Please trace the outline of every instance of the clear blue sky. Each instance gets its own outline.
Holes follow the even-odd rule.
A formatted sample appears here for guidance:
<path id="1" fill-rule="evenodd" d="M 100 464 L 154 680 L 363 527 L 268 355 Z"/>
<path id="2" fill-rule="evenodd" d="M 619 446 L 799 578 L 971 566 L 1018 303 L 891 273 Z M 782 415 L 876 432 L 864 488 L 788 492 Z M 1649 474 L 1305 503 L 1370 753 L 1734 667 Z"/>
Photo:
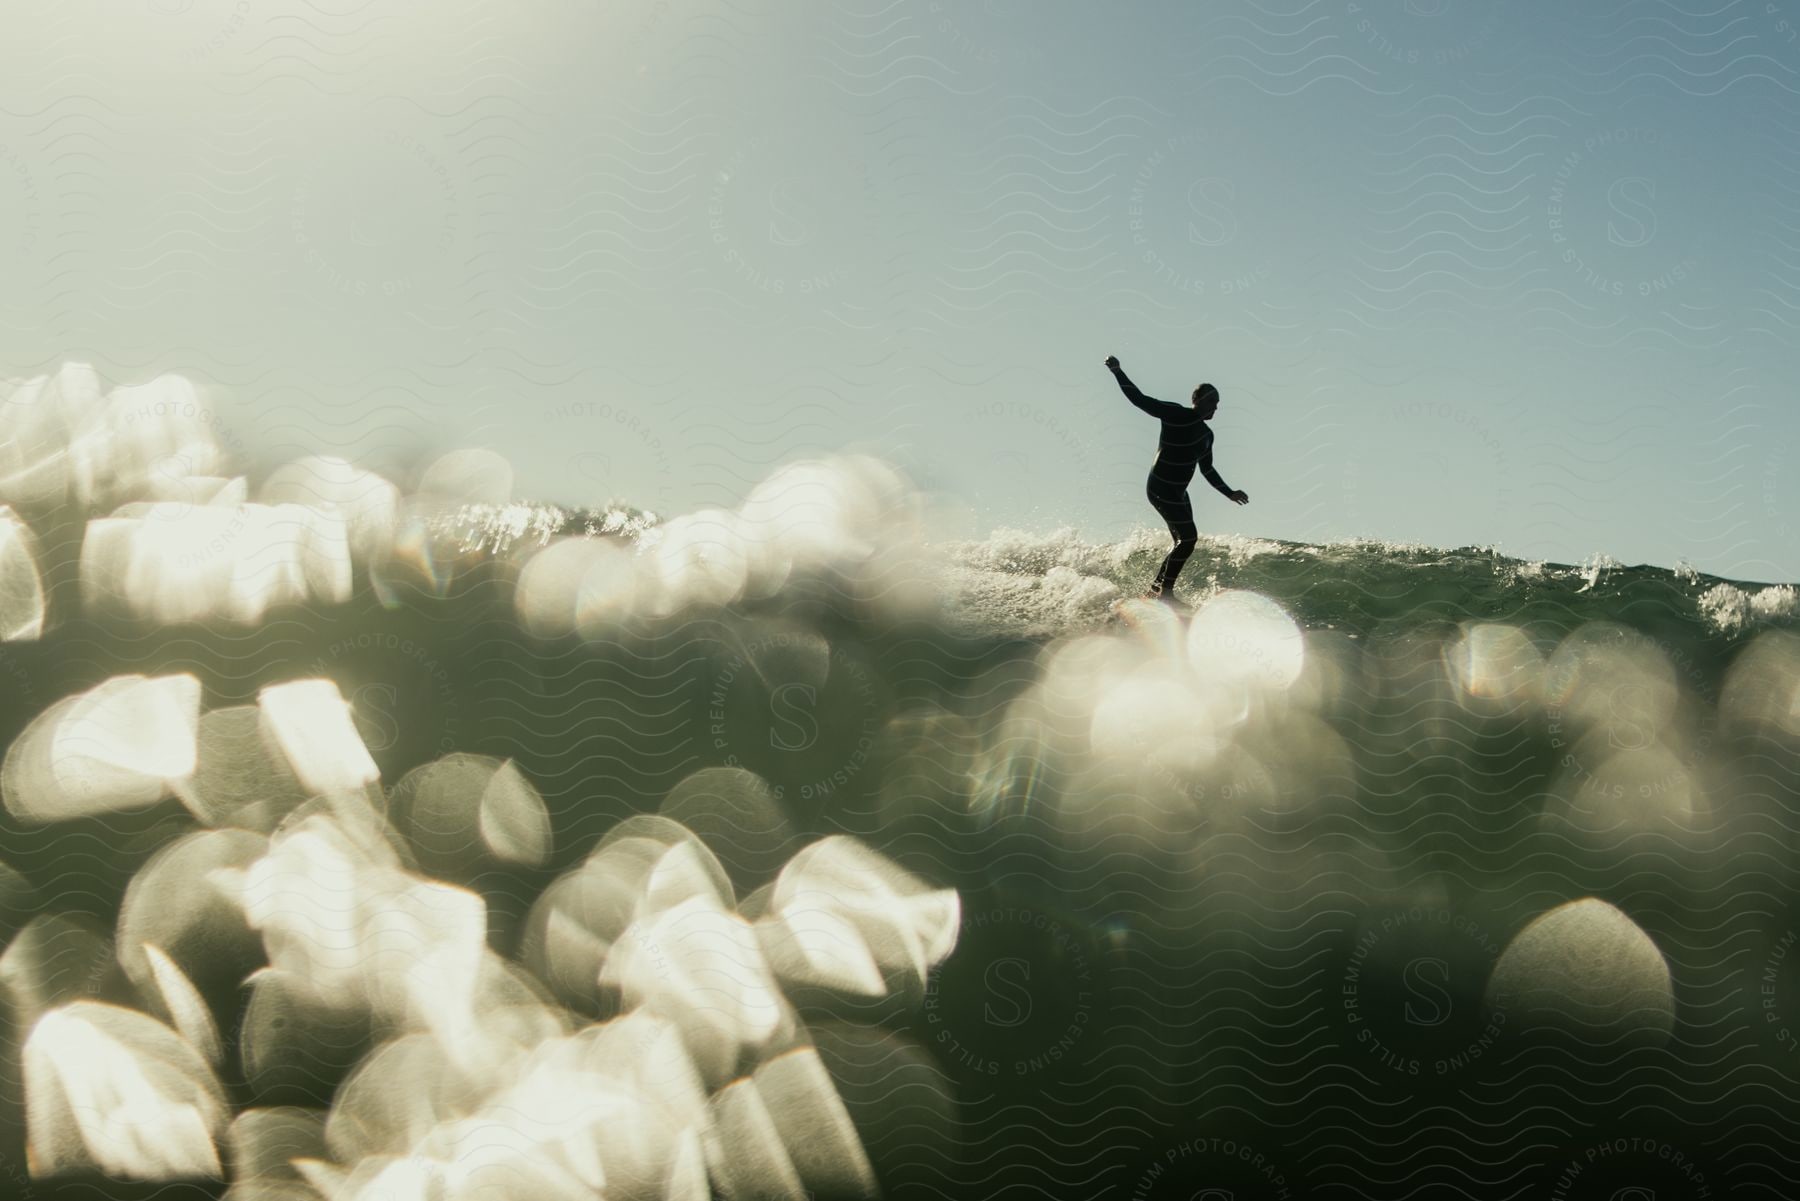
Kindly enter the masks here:
<path id="1" fill-rule="evenodd" d="M 945 498 L 944 531 L 1070 526 L 1102 539 L 1154 521 L 1140 494 L 1155 428 L 1120 399 L 1100 361 L 1115 352 L 1146 392 L 1179 401 L 1202 379 L 1221 387 L 1216 462 L 1250 506 L 1195 492 L 1202 530 L 1310 539 L 1366 534 L 1576 561 L 1596 552 L 1755 579 L 1800 579 L 1800 355 L 1800 13 L 1766 1 L 1572 4 L 1415 0 L 1072 4 L 1002 0 L 882 0 L 830 4 L 414 0 L 340 7 L 230 0 L 33 1 L 10 7 L 0 69 L 0 374 L 26 374 L 80 356 L 121 381 L 173 369 L 199 378 L 220 415 L 259 454 L 334 448 L 379 459 L 412 442 L 498 447 L 520 468 L 520 493 L 574 502 L 613 495 L 667 510 L 734 502 L 776 462 L 851 445 L 894 457 Z"/>

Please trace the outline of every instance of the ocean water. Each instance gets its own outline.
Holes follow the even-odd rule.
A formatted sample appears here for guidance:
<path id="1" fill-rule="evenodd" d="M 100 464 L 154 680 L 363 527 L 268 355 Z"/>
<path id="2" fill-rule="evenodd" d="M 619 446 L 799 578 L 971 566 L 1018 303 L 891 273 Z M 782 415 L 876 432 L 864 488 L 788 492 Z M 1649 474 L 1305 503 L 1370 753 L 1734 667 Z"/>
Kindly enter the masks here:
<path id="1" fill-rule="evenodd" d="M 1800 605 L 1792 584 L 1719 580 L 1682 567 L 1528 563 L 1485 549 L 1203 539 L 1172 610 L 1131 602 L 1165 547 L 1160 530 L 1101 545 L 1064 530 L 935 544 L 921 534 L 922 497 L 891 466 L 856 456 L 784 465 L 732 509 L 676 515 L 514 501 L 496 455 L 460 451 L 402 479 L 322 456 L 246 478 L 195 421 L 178 378 L 108 392 L 79 367 L 9 387 L 0 487 L 0 911 L 4 920 L 0 1195 L 25 1197 L 442 1198 L 681 1197 L 1792 1197 L 1800 1152 L 1791 1117 L 1800 1086 Z"/>

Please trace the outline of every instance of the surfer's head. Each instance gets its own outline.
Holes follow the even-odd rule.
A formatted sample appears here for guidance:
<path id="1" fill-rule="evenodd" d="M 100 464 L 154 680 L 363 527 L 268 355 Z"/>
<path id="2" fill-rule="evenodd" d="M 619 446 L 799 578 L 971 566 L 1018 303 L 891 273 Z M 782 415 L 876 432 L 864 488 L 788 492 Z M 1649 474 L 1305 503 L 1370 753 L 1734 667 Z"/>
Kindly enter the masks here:
<path id="1" fill-rule="evenodd" d="M 1219 393 L 1215 386 L 1209 383 L 1201 383 L 1193 391 L 1191 397 L 1193 407 L 1200 412 L 1203 417 L 1210 418 L 1217 410 L 1219 403 Z"/>

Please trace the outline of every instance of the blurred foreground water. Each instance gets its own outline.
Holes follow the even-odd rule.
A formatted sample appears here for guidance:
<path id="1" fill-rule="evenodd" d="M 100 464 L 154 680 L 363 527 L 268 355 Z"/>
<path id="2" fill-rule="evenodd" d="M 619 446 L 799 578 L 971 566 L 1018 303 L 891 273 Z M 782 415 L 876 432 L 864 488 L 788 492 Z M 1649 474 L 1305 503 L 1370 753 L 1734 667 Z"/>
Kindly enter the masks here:
<path id="1" fill-rule="evenodd" d="M 402 481 L 322 456 L 239 477 L 180 378 L 110 389 L 77 366 L 0 386 L 1 923 L 0 1196 L 282 1199 L 689 1197 L 1792 1197 L 1800 1084 L 1800 621 L 1795 590 L 1656 568 L 1525 563 L 1479 549 L 1204 541 L 1183 579 L 1192 614 L 1112 605 L 1141 586 L 1164 549 L 1161 533 L 1095 546 L 1066 531 L 933 546 L 918 536 L 920 499 L 890 467 L 860 457 L 789 464 L 733 509 L 670 516 L 513 503 L 510 468 L 486 451 L 457 452 Z"/>

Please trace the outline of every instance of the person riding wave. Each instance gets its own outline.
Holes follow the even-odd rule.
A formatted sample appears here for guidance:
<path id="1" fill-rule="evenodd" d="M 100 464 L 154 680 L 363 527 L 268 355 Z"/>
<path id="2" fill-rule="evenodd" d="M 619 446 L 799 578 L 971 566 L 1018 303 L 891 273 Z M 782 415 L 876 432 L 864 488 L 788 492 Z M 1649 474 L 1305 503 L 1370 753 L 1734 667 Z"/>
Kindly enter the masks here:
<path id="1" fill-rule="evenodd" d="M 1174 583 L 1197 543 L 1197 532 L 1187 488 L 1196 470 L 1220 493 L 1238 505 L 1248 504 L 1248 493 L 1230 488 L 1212 465 L 1213 432 L 1206 423 L 1216 412 L 1220 402 L 1218 390 L 1210 383 L 1199 384 L 1191 393 L 1191 408 L 1147 396 L 1126 377 L 1116 356 L 1108 356 L 1105 362 L 1126 398 L 1136 407 L 1160 420 L 1161 426 L 1157 454 L 1147 479 L 1146 494 L 1151 504 L 1167 524 L 1175 544 L 1162 563 L 1145 597 L 1173 603 Z"/>

